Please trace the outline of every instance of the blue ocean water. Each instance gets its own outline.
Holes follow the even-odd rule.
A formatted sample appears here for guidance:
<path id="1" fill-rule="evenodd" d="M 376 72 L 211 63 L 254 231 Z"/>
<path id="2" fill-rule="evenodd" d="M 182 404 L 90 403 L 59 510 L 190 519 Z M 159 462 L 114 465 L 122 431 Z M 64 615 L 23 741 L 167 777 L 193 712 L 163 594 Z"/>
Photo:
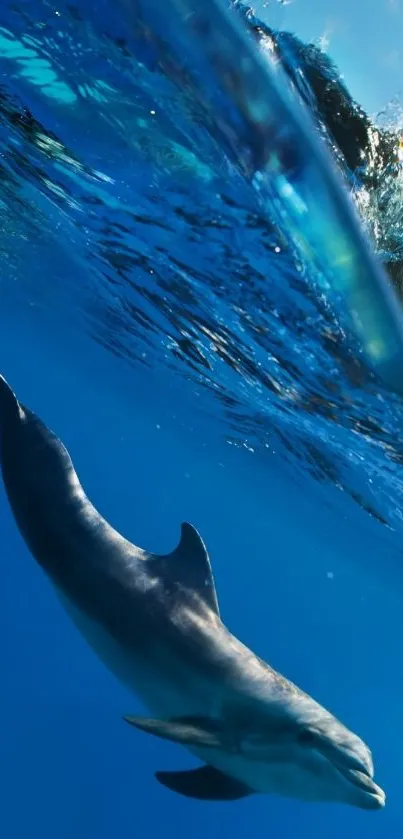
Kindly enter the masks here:
<path id="1" fill-rule="evenodd" d="M 62 612 L 53 591 L 21 542 L 1 488 L 0 507 L 2 576 L 0 614 L 2 785 L 1 830 L 6 839 L 132 836 L 247 836 L 267 831 L 276 836 L 340 837 L 391 835 L 401 830 L 400 785 L 402 657 L 401 478 L 401 399 L 373 371 L 347 316 L 352 286 L 338 288 L 320 250 L 307 252 L 294 244 L 300 229 L 275 190 L 267 191 L 251 177 L 266 155 L 265 143 L 253 144 L 250 101 L 242 110 L 238 84 L 221 100 L 203 64 L 203 85 L 198 88 L 188 69 L 209 51 L 186 44 L 173 19 L 150 0 L 145 24 L 143 3 L 105 3 L 5 3 L 0 12 L 1 255 L 0 368 L 21 398 L 66 442 L 87 493 L 110 522 L 140 546 L 166 553 L 178 542 L 180 521 L 195 523 L 210 551 L 223 620 L 255 651 L 325 705 L 372 746 L 378 781 L 387 793 L 387 808 L 379 813 L 261 797 L 227 805 L 201 804 L 176 797 L 156 784 L 153 771 L 193 765 L 186 752 L 128 729 L 120 718 L 141 706 L 101 665 Z M 310 187 L 317 171 L 305 172 L 302 150 L 295 143 L 280 162 L 301 189 Z M 158 26 L 175 49 L 160 62 Z M 288 132 L 276 141 L 276 149 L 290 149 Z M 370 321 L 378 337 L 385 320 Z M 354 246 L 343 238 L 338 255 Z"/>

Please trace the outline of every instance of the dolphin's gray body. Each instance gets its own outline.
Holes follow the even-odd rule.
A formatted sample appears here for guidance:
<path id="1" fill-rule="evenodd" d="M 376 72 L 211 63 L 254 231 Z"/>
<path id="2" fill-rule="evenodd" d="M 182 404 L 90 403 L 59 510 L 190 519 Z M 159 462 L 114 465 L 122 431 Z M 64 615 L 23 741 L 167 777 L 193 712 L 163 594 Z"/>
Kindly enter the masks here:
<path id="1" fill-rule="evenodd" d="M 257 792 L 271 792 L 307 800 L 338 801 L 369 809 L 383 807 L 385 796 L 374 782 L 371 754 L 367 746 L 316 702 L 270 668 L 230 634 L 221 621 L 209 559 L 203 541 L 191 525 L 184 523 L 179 547 L 167 557 L 146 552 L 127 541 L 101 517 L 85 495 L 65 447 L 33 413 L 20 404 L 4 379 L 0 376 L 0 460 L 5 487 L 17 525 L 31 553 L 51 579 L 74 621 L 107 666 L 146 703 L 155 718 L 127 717 L 127 721 L 140 729 L 184 745 L 203 762 L 199 768 L 181 772 L 157 772 L 159 781 L 176 792 L 199 799 L 232 800 Z"/>

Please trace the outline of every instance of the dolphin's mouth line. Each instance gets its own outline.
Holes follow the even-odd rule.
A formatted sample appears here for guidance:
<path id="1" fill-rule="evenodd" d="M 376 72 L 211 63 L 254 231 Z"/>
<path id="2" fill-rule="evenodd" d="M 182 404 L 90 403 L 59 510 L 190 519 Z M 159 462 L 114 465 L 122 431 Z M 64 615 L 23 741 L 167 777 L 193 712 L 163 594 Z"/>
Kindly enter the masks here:
<path id="1" fill-rule="evenodd" d="M 385 793 L 374 781 L 367 771 L 363 770 L 343 768 L 336 765 L 334 766 L 342 776 L 354 787 L 360 790 L 375 802 L 377 802 L 379 807 L 383 807 L 385 803 Z"/>
<path id="2" fill-rule="evenodd" d="M 373 772 L 372 761 L 368 761 L 368 765 L 357 755 L 350 751 L 337 751 L 329 742 L 325 741 L 321 738 L 317 748 L 320 753 L 332 764 L 334 768 L 348 783 L 351 788 L 356 791 L 357 799 L 356 803 L 361 807 L 365 809 L 377 809 L 382 808 L 385 804 L 385 794 L 381 787 L 378 786 L 373 779 Z"/>
<path id="3" fill-rule="evenodd" d="M 365 790 L 366 791 L 374 791 L 375 785 L 371 777 L 366 773 L 362 771 L 355 769 L 343 769 L 339 767 L 336 767 L 341 774 L 353 785 Z"/>

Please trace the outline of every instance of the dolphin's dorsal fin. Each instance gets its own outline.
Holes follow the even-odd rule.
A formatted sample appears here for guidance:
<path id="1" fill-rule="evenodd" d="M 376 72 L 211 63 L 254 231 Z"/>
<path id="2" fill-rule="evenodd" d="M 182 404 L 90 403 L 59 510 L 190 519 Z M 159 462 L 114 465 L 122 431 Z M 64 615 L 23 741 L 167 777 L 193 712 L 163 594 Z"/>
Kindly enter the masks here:
<path id="1" fill-rule="evenodd" d="M 207 550 L 199 533 L 190 523 L 184 522 L 181 526 L 181 537 L 177 548 L 170 554 L 163 556 L 154 556 L 153 560 L 163 564 L 165 573 L 181 585 L 196 592 L 219 617 L 219 609 L 212 570 Z"/>

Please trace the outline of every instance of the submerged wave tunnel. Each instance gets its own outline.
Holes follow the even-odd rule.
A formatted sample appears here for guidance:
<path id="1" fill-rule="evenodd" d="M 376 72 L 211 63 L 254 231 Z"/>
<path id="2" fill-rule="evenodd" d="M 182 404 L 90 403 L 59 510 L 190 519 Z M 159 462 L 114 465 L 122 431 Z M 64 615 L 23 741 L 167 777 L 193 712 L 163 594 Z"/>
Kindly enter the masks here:
<path id="1" fill-rule="evenodd" d="M 153 51 L 153 63 L 177 85 L 186 87 L 196 100 L 210 132 L 256 190 L 263 210 L 271 210 L 297 256 L 309 264 L 316 281 L 325 293 L 330 291 L 341 311 L 347 308 L 352 332 L 372 369 L 395 391 L 402 393 L 403 329 L 399 305 L 382 267 L 375 257 L 363 232 L 355 208 L 335 170 L 330 154 L 318 139 L 308 110 L 293 94 L 282 69 L 261 56 L 253 39 L 242 26 L 240 18 L 219 0 L 205 0 L 202 5 L 192 0 L 167 0 L 163 7 L 158 0 L 138 0 L 133 4 L 120 0 L 131 32 Z"/>

